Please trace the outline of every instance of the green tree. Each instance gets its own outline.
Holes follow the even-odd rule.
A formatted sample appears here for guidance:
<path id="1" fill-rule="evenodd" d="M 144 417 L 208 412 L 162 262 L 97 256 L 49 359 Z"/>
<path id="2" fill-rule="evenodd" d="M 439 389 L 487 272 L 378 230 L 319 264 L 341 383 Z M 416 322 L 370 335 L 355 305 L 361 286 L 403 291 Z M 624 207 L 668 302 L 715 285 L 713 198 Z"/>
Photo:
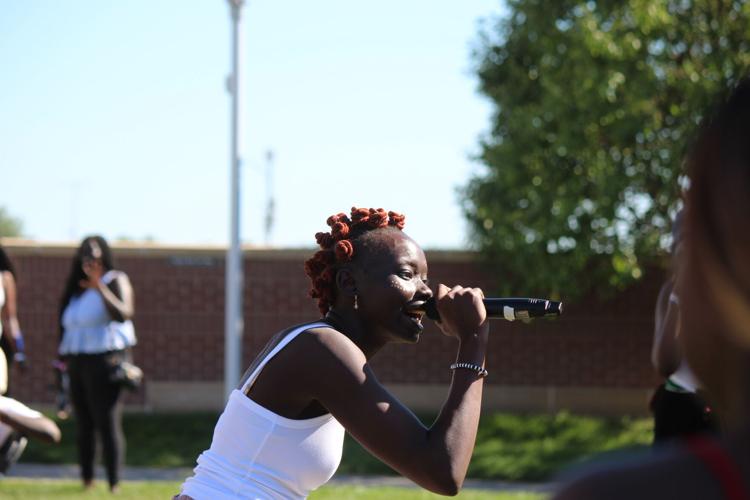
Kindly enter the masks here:
<path id="1" fill-rule="evenodd" d="M 475 241 L 501 273 L 501 292 L 563 294 L 569 298 L 594 289 L 612 289 L 630 283 L 668 249 L 670 221 L 680 204 L 680 194 L 686 183 L 682 165 L 686 148 L 700 118 L 717 94 L 747 73 L 750 66 L 750 3 L 724 0 L 678 0 L 580 1 L 508 0 L 509 14 L 481 32 L 475 57 L 481 90 L 495 105 L 491 128 L 480 142 L 479 160 L 485 167 L 462 188 L 464 210 Z"/>
<path id="2" fill-rule="evenodd" d="M 22 222 L 17 218 L 11 215 L 4 207 L 0 206 L 0 237 L 15 237 L 22 236 Z"/>

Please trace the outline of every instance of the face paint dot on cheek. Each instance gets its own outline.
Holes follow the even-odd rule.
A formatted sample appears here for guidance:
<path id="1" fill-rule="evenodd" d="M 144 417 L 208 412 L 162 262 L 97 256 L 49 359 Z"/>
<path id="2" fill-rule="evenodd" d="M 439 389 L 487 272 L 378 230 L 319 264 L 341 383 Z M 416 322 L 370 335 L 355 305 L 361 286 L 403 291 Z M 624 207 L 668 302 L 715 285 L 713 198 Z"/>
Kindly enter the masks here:
<path id="1" fill-rule="evenodd" d="M 398 278 L 394 277 L 390 277 L 388 281 L 391 287 L 408 294 L 413 295 L 416 293 L 416 286 L 410 283 L 406 284 L 402 283 Z"/>

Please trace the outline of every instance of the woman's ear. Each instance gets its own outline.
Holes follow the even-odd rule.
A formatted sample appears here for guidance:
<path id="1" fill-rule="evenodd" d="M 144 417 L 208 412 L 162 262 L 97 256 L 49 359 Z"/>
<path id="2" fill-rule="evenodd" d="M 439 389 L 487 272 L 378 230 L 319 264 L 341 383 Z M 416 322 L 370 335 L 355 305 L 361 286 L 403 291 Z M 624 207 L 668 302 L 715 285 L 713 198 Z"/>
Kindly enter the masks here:
<path id="1" fill-rule="evenodd" d="M 342 294 L 349 296 L 354 296 L 356 293 L 356 282 L 353 271 L 349 266 L 344 266 L 337 271 L 335 278 L 336 288 Z"/>

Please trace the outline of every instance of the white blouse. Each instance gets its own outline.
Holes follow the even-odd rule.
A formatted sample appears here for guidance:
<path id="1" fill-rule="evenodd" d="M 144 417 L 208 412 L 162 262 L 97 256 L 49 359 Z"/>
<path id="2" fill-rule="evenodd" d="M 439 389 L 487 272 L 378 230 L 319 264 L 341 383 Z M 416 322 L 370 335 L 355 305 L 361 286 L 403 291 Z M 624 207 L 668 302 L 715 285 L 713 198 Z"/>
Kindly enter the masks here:
<path id="1" fill-rule="evenodd" d="M 79 354 L 94 354 L 123 349 L 136 345 L 136 339 L 133 323 L 129 320 L 122 322 L 113 320 L 105 305 L 104 300 L 99 291 L 92 289 L 87 289 L 81 294 L 71 298 L 62 315 L 63 337 L 58 350 L 60 355 Z M 117 275 L 117 271 L 111 270 L 102 277 L 101 281 L 107 286 Z"/>

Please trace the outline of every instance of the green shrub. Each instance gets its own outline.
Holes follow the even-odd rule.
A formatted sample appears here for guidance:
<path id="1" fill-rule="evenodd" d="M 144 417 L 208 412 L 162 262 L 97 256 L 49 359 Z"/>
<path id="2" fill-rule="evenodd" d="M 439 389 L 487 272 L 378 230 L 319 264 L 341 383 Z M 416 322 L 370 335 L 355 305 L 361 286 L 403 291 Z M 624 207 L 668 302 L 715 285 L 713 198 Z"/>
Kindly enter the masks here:
<path id="1" fill-rule="evenodd" d="M 519 480 L 536 480 L 547 479 L 564 468 L 589 459 L 595 455 L 609 450 L 643 448 L 651 441 L 652 425 L 649 419 L 585 417 L 562 412 L 555 415 L 528 415 L 496 414 L 483 416 L 472 461 L 469 470 L 469 476 L 477 478 Z"/>
<path id="2" fill-rule="evenodd" d="M 625 417 L 607 418 L 574 415 L 563 412 L 554 415 L 524 415 L 500 413 L 482 415 L 474 453 L 469 470 L 469 477 L 481 479 L 497 479 L 527 481 L 548 479 L 563 468 L 590 460 L 599 453 L 646 447 L 651 442 L 652 424 L 650 419 Z M 122 420 L 127 442 L 127 465 L 166 467 L 194 467 L 197 456 L 210 445 L 212 434 L 218 415 L 214 413 L 182 413 L 178 414 L 126 414 Z M 50 463 L 76 463 L 74 421 L 59 422 L 63 435 L 62 443 L 56 447 L 31 441 L 21 460 L 25 462 Z M 338 474 L 366 474 L 393 475 L 394 471 L 371 455 L 347 434 L 345 441 L 343 458 Z M 423 422 L 430 423 L 435 417 L 423 418 Z"/>

